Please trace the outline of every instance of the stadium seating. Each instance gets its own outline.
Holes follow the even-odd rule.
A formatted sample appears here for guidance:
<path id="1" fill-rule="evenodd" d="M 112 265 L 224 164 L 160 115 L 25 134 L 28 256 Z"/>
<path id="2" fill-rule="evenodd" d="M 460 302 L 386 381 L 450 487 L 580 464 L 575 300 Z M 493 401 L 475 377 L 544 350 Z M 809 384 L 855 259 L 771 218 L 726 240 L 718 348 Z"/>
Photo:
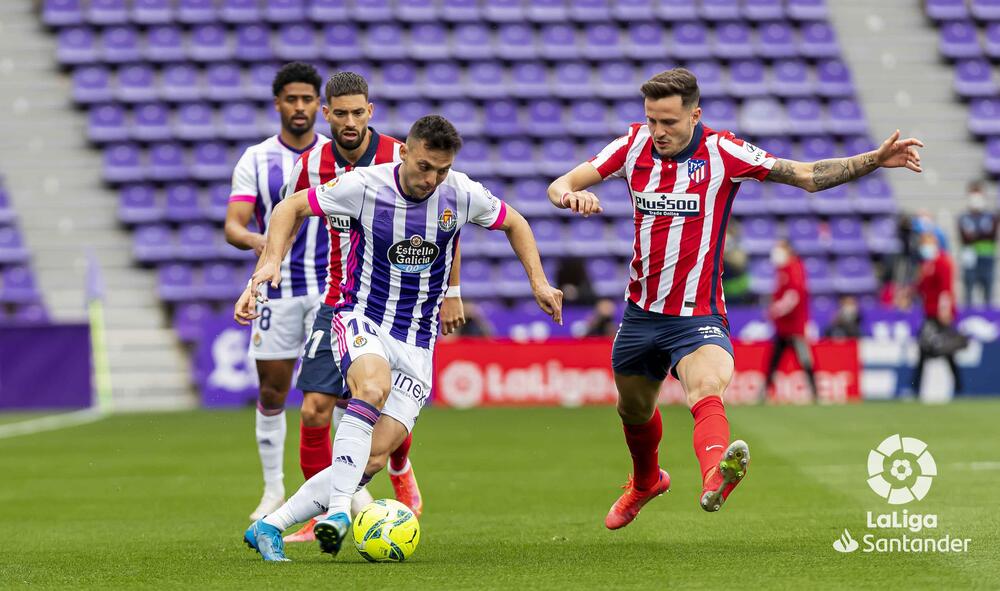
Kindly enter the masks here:
<path id="1" fill-rule="evenodd" d="M 41 19 L 57 35 L 57 60 L 71 72 L 74 100 L 88 111 L 87 137 L 104 151 L 105 181 L 120 187 L 119 219 L 135 229 L 135 260 L 160 268 L 160 294 L 176 306 L 175 318 L 196 317 L 214 302 L 228 301 L 241 286 L 248 255 L 226 245 L 221 236 L 230 171 L 244 148 L 277 131 L 270 81 L 281 62 L 296 59 L 314 63 L 324 74 L 348 68 L 368 77 L 377 109 L 372 126 L 401 137 L 415 118 L 437 111 L 453 120 L 467 141 L 455 166 L 487 184 L 530 218 L 546 261 L 570 254 L 595 258 L 586 265 L 598 294 L 615 297 L 623 291 L 633 230 L 628 190 L 618 181 L 596 188 L 605 204 L 605 217 L 579 220 L 549 206 L 544 189 L 551 178 L 597 152 L 631 123 L 645 118 L 637 88 L 652 72 L 685 64 L 700 76 L 705 122 L 716 129 L 731 129 L 780 156 L 812 159 L 869 149 L 868 127 L 822 0 L 533 0 L 419 0 L 403 2 L 383 0 L 45 0 Z M 897 252 L 899 243 L 884 233 L 896 208 L 889 187 L 878 173 L 854 185 L 814 196 L 783 185 L 746 183 L 733 207 L 740 230 L 736 244 L 751 254 L 752 292 L 770 293 L 774 273 L 765 257 L 777 236 L 786 235 L 809 256 L 807 266 L 821 293 L 868 293 L 876 286 L 869 257 Z M 985 53 L 974 52 L 964 3 L 947 0 L 927 0 L 939 19 L 960 21 L 941 45 L 963 62 L 955 85 L 976 98 L 976 126 L 986 134 L 1000 129 L 1000 105 Z M 502 238 L 471 227 L 463 235 L 463 287 L 468 298 L 529 297 L 517 283 L 516 263 Z M 991 2 L 972 2 L 972 12 L 990 14 Z M 327 134 L 327 123 L 318 117 L 317 130 Z M 993 161 L 1000 167 L 999 141 Z"/>
<path id="2" fill-rule="evenodd" d="M 47 321 L 47 314 L 41 300 L 30 266 L 30 254 L 24 243 L 17 224 L 17 217 L 10 204 L 8 194 L 0 177 L 0 325 L 9 324 L 35 324 Z"/>

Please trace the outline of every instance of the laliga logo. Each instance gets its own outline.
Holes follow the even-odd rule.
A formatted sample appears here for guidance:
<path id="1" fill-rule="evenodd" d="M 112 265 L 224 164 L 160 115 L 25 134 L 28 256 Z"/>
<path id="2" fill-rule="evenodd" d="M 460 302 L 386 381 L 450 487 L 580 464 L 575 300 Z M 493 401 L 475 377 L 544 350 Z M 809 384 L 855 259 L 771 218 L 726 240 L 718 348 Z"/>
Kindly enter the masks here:
<path id="1" fill-rule="evenodd" d="M 882 441 L 876 449 L 870 451 L 868 459 L 869 485 L 874 492 L 885 499 L 892 505 L 900 505 L 924 498 L 930 489 L 933 477 L 937 475 L 936 464 L 925 443 L 917 439 L 894 434 Z"/>

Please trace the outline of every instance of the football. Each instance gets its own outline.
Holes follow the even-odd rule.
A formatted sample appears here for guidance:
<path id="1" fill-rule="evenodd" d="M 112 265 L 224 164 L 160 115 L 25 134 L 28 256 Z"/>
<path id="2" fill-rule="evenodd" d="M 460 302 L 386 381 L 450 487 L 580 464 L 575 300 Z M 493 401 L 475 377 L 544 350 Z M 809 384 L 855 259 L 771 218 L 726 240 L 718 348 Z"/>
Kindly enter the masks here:
<path id="1" fill-rule="evenodd" d="M 353 522 L 353 538 L 358 552 L 367 560 L 373 562 L 400 562 L 410 557 L 417 547 L 420 537 L 420 528 L 417 518 L 407 506 L 393 499 L 381 499 L 370 503 L 357 514 Z"/>

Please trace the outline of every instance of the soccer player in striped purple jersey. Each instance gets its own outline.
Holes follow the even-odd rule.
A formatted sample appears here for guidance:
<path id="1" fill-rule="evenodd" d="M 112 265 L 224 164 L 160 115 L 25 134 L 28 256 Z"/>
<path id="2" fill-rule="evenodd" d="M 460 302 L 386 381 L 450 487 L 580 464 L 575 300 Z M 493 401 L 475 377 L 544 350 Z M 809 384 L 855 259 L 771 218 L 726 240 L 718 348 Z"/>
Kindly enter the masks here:
<path id="1" fill-rule="evenodd" d="M 257 317 L 253 294 L 263 297 L 265 283 L 276 289 L 282 280 L 278 265 L 296 224 L 312 216 L 342 215 L 350 218 L 351 249 L 333 325 L 338 342 L 332 353 L 346 379 L 352 397 L 333 443 L 333 464 L 306 482 L 281 508 L 249 526 L 243 540 L 268 560 L 285 560 L 281 530 L 326 512 L 313 530 L 323 552 L 337 554 L 349 529 L 351 495 L 385 466 L 389 452 L 406 438 L 431 390 L 433 349 L 438 327 L 438 312 L 447 284 L 460 228 L 469 223 L 504 232 L 527 273 L 537 304 L 559 324 L 562 320 L 562 292 L 548 284 L 529 224 L 519 213 L 464 174 L 450 169 L 462 141 L 450 121 L 434 114 L 415 121 L 400 154 L 402 162 L 357 169 L 327 183 L 288 197 L 274 211 L 267 244 L 252 280 L 252 288 L 236 303 L 235 316 L 246 319 Z"/>
<path id="2" fill-rule="evenodd" d="M 284 406 L 290 387 L 296 361 L 300 355 L 326 287 L 327 263 L 330 248 L 327 228 L 323 219 L 312 219 L 302 225 L 287 256 L 281 261 L 282 285 L 268 292 L 269 301 L 253 324 L 249 356 L 255 360 L 260 384 L 255 433 L 264 479 L 264 489 L 261 501 L 250 517 L 256 520 L 284 502 L 283 466 L 284 446 L 287 428 Z M 293 167 L 302 153 L 330 140 L 314 131 L 322 80 L 314 67 L 300 62 L 285 64 L 277 73 L 273 82 L 274 104 L 281 121 L 280 133 L 246 149 L 235 168 L 225 226 L 226 239 L 232 246 L 260 254 L 264 247 L 266 231 L 274 208 L 280 201 Z M 247 229 L 251 219 L 255 219 L 258 232 Z"/>

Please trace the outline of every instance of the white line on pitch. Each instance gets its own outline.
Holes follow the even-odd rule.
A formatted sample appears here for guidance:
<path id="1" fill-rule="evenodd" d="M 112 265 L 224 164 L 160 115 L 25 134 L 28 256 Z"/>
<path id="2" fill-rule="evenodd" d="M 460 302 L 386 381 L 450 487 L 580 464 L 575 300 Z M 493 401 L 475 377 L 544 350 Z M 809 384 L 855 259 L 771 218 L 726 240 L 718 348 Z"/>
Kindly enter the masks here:
<path id="1" fill-rule="evenodd" d="M 4 425 L 0 425 L 0 439 L 10 438 L 66 428 L 96 422 L 110 415 L 93 408 L 58 415 L 52 415 Z"/>

